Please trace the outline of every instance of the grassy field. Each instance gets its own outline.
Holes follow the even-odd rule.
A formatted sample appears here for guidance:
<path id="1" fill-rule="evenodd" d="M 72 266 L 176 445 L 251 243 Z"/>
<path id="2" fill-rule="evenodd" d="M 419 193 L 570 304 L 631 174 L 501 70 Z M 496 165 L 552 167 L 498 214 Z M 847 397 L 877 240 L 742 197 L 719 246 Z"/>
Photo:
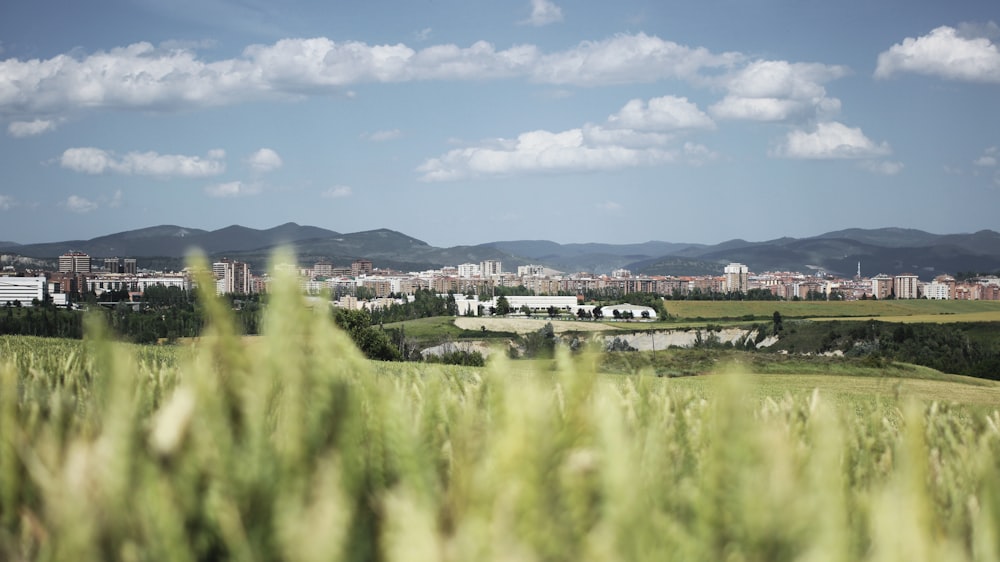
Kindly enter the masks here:
<path id="1" fill-rule="evenodd" d="M 238 337 L 225 309 L 209 293 L 202 296 L 210 321 L 206 334 L 191 345 L 172 349 L 125 346 L 108 342 L 93 327 L 88 342 L 3 338 L 0 348 L 0 560 L 295 560 L 405 561 L 530 560 L 960 561 L 1000 559 L 1000 417 L 993 383 L 957 379 L 906 366 L 857 376 L 803 374 L 795 369 L 822 370 L 823 363 L 775 362 L 760 366 L 715 360 L 717 375 L 683 378 L 600 374 L 595 356 L 515 363 L 501 357 L 483 369 L 369 362 L 323 311 L 306 309 L 293 279 L 278 280 L 273 287 L 262 337 L 249 342 Z M 752 375 L 766 369 L 789 372 Z"/>
<path id="2" fill-rule="evenodd" d="M 787 318 L 858 317 L 904 317 L 919 316 L 923 318 L 932 318 L 931 322 L 941 321 L 954 316 L 973 315 L 983 321 L 1000 321 L 1000 302 L 984 301 L 947 301 L 916 299 L 915 300 L 853 301 L 666 301 L 666 308 L 671 316 L 680 320 L 696 320 L 740 319 L 751 316 L 758 319 L 769 319 L 776 310 Z"/>

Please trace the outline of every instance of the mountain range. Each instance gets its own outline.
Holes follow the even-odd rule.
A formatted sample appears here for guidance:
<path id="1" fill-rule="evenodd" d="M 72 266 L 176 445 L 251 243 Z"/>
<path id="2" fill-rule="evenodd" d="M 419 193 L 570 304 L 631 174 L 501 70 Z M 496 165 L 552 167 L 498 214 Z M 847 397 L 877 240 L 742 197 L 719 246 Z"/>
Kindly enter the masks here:
<path id="1" fill-rule="evenodd" d="M 34 244 L 0 243 L 0 253 L 52 260 L 70 250 L 82 251 L 96 257 L 133 257 L 180 265 L 190 251 L 197 249 L 214 258 L 227 257 L 246 261 L 261 269 L 276 246 L 292 245 L 302 263 L 327 261 L 344 266 L 361 257 L 373 261 L 377 267 L 416 270 L 487 260 L 502 260 L 507 271 L 532 262 L 566 272 L 587 271 L 604 274 L 622 267 L 639 274 L 688 275 L 719 274 L 726 262 L 746 263 L 752 271 L 782 270 L 795 271 L 821 271 L 852 276 L 860 261 L 864 276 L 910 272 L 928 278 L 940 273 L 964 271 L 1000 271 L 1000 234 L 989 229 L 969 234 L 933 234 L 919 230 L 895 228 L 841 230 L 806 238 L 780 238 L 760 243 L 737 239 L 713 245 L 655 241 L 633 244 L 562 244 L 545 240 L 511 240 L 476 245 L 439 248 L 393 230 L 383 229 L 352 233 L 342 233 L 322 228 L 289 223 L 263 230 L 235 225 L 212 231 L 171 225 L 164 225 L 112 234 L 92 239 Z"/>

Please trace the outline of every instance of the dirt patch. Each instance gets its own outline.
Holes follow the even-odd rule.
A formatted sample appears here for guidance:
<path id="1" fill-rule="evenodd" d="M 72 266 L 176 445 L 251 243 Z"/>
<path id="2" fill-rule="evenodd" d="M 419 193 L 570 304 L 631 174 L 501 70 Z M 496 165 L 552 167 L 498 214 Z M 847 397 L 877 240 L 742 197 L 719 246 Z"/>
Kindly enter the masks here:
<path id="1" fill-rule="evenodd" d="M 463 330 L 480 330 L 484 325 L 488 331 L 509 332 L 524 334 L 535 332 L 542 328 L 547 322 L 551 322 L 556 333 L 560 333 L 573 331 L 584 332 L 613 331 L 619 329 L 597 322 L 581 321 L 549 320 L 545 318 L 496 318 L 474 317 L 457 317 L 454 324 Z"/>

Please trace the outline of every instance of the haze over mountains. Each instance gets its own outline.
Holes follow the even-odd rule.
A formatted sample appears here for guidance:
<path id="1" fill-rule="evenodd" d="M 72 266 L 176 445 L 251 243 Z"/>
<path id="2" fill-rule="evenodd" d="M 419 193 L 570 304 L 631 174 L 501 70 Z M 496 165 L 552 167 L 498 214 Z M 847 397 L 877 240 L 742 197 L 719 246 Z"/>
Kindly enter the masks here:
<path id="1" fill-rule="evenodd" d="M 562 244 L 545 240 L 511 240 L 476 245 L 439 248 L 396 231 L 384 229 L 352 233 L 342 233 L 322 228 L 289 223 L 263 230 L 235 225 L 213 231 L 170 225 L 164 225 L 102 236 L 94 239 L 20 245 L 12 242 L 0 242 L 0 252 L 39 258 L 54 258 L 73 249 L 98 257 L 108 256 L 173 259 L 179 264 L 190 251 L 197 248 L 212 257 L 228 257 L 247 261 L 261 268 L 274 248 L 291 243 L 303 264 L 324 260 L 345 266 L 358 257 L 372 260 L 377 266 L 413 270 L 494 259 L 502 260 L 506 269 L 534 262 L 565 272 L 588 271 L 605 274 L 616 268 L 627 268 L 638 274 L 719 274 L 724 264 L 735 261 L 747 264 L 754 271 L 779 270 L 806 271 L 820 270 L 845 275 L 853 275 L 860 260 L 863 274 L 912 272 L 924 278 L 960 271 L 1000 271 L 1000 233 L 988 229 L 970 234 L 939 235 L 912 229 L 889 228 L 841 230 L 807 238 L 784 238 L 759 242 L 732 240 L 713 245 L 656 241 L 632 244 Z"/>

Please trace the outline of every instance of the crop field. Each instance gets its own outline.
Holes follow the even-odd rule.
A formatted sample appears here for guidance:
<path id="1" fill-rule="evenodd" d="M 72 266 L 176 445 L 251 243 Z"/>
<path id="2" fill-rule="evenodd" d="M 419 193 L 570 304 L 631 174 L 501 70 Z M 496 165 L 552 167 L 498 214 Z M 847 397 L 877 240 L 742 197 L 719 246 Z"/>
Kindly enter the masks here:
<path id="1" fill-rule="evenodd" d="M 995 321 L 1000 319 L 1000 302 L 986 301 L 948 301 L 917 299 L 913 300 L 853 301 L 694 301 L 682 300 L 665 302 L 670 316 L 680 319 L 738 319 L 751 316 L 761 319 L 768 318 L 776 311 L 788 318 L 855 317 L 909 317 L 913 316 L 930 317 L 932 322 L 968 315 L 981 321 Z"/>
<path id="2" fill-rule="evenodd" d="M 994 383 L 947 377 L 936 380 L 789 374 L 749 375 L 747 368 L 731 364 L 719 375 L 681 379 L 598 374 L 592 360 L 559 355 L 551 362 L 512 362 L 502 358 L 481 369 L 366 361 L 324 312 L 303 307 L 294 282 L 277 282 L 264 321 L 264 336 L 249 343 L 238 337 L 224 307 L 204 294 L 210 322 L 205 334 L 189 346 L 168 349 L 112 344 L 92 325 L 87 342 L 0 338 L 0 560 L 600 560 L 871 560 L 997 560 L 1000 556 L 1000 416 Z"/>

